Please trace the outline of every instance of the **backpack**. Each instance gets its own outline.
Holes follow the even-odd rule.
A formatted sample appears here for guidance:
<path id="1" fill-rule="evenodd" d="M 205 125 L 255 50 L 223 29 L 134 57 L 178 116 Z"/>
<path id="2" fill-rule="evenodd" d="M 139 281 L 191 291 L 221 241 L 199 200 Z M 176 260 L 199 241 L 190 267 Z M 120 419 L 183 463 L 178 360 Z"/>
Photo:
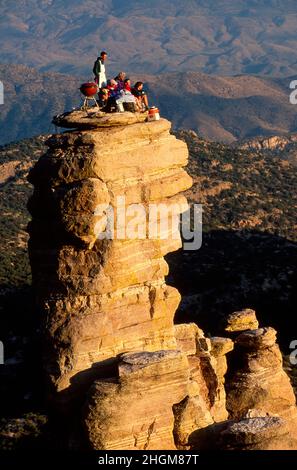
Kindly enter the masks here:
<path id="1" fill-rule="evenodd" d="M 134 113 L 136 112 L 136 106 L 134 102 L 125 102 L 123 103 L 124 111 L 126 111 Z"/>

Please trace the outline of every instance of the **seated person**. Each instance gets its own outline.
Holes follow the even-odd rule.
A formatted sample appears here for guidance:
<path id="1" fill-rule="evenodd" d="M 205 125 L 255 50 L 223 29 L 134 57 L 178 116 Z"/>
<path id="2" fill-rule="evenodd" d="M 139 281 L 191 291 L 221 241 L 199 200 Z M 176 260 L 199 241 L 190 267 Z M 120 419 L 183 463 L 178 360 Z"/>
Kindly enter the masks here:
<path id="1" fill-rule="evenodd" d="M 116 99 L 116 104 L 119 105 L 119 108 L 122 109 L 133 112 L 135 112 L 138 110 L 137 105 L 137 99 L 127 88 L 120 91 L 121 94 L 119 98 Z"/>
<path id="2" fill-rule="evenodd" d="M 118 84 L 115 79 L 109 79 L 107 82 L 107 88 L 109 91 L 109 95 L 117 89 L 118 85 Z"/>
<path id="3" fill-rule="evenodd" d="M 126 73 L 124 72 L 119 72 L 119 74 L 113 79 L 116 81 L 119 88 L 119 89 L 123 89 L 124 87 L 124 82 L 126 75 Z"/>
<path id="4" fill-rule="evenodd" d="M 131 91 L 134 96 L 136 97 L 139 109 L 142 111 L 144 110 L 148 110 L 149 107 L 148 102 L 148 98 L 146 93 L 143 89 L 143 82 L 139 81 L 135 83 L 135 84 Z"/>
<path id="5" fill-rule="evenodd" d="M 129 84 L 129 80 L 124 84 L 124 88 L 121 88 L 121 85 L 113 83 L 115 81 L 111 80 L 108 86 L 109 96 L 106 106 L 101 110 L 108 113 L 117 111 L 119 109 L 121 110 L 126 109 L 130 109 L 128 110 L 134 112 L 137 110 L 136 103 L 136 99 L 134 95 L 129 90 L 130 86 Z M 124 105 L 128 103 L 128 105 Z"/>
<path id="6" fill-rule="evenodd" d="M 106 106 L 109 96 L 109 92 L 108 88 L 101 87 L 98 94 L 99 98 L 98 102 L 100 107 L 102 107 Z"/>
<path id="7" fill-rule="evenodd" d="M 117 84 L 114 80 L 110 80 L 110 84 L 109 82 L 107 86 L 108 94 L 108 98 L 103 108 L 102 109 L 103 112 L 112 113 L 110 112 L 115 112 L 117 107 L 116 100 L 121 96 L 121 92 L 118 88 Z"/>
<path id="8" fill-rule="evenodd" d="M 129 78 L 126 78 L 124 81 L 124 91 L 127 91 L 131 93 L 131 82 Z"/>

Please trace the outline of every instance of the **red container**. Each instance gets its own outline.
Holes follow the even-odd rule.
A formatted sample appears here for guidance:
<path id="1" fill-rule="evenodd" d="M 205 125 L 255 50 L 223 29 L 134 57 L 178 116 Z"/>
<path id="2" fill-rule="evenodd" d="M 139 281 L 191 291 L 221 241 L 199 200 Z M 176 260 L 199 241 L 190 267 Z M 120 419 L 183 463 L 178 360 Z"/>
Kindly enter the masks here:
<path id="1" fill-rule="evenodd" d="M 150 108 L 149 111 L 149 115 L 159 114 L 159 109 L 156 107 L 154 106 Z"/>
<path id="2" fill-rule="evenodd" d="M 87 97 L 92 97 L 98 93 L 98 87 L 96 83 L 94 82 L 86 82 L 88 83 L 84 83 L 80 86 L 80 90 L 83 95 Z"/>
<path id="3" fill-rule="evenodd" d="M 149 110 L 148 117 L 148 121 L 155 121 L 160 120 L 160 118 L 159 109 L 155 107 L 151 107 Z"/>

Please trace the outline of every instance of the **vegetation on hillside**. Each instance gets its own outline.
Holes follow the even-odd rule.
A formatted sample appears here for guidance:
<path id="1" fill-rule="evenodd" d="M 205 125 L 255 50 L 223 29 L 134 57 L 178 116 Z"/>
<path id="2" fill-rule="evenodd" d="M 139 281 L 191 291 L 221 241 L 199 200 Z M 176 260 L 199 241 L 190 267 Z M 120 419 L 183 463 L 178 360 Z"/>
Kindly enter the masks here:
<path id="1" fill-rule="evenodd" d="M 194 181 L 193 187 L 186 194 L 189 200 L 203 204 L 203 229 L 204 233 L 214 230 L 256 230 L 284 237 L 288 240 L 297 241 L 297 175 L 294 166 L 286 160 L 281 159 L 281 153 L 277 158 L 271 153 L 254 150 L 244 150 L 213 142 L 208 142 L 198 137 L 194 132 L 181 131 L 176 135 L 186 141 L 190 152 L 188 171 L 193 177 Z"/>
<path id="2" fill-rule="evenodd" d="M 27 180 L 27 175 L 34 162 L 38 160 L 45 148 L 44 143 L 45 137 L 38 137 L 33 139 L 22 141 L 18 143 L 0 147 L 0 211 L 1 215 L 0 220 L 0 233 L 1 241 L 0 264 L 0 289 L 15 287 L 26 284 L 30 284 L 31 275 L 27 255 L 27 236 L 26 227 L 29 220 L 29 214 L 26 207 L 27 201 L 32 190 L 31 186 Z"/>
<path id="3" fill-rule="evenodd" d="M 296 292 L 297 282 L 297 236 L 296 232 L 297 216 L 297 183 L 296 166 L 283 159 L 281 152 L 272 153 L 250 150 L 235 149 L 225 145 L 205 141 L 190 131 L 181 131 L 176 134 L 187 142 L 190 152 L 188 171 L 194 179 L 194 186 L 186 192 L 189 201 L 203 204 L 203 243 L 200 251 L 181 251 L 167 256 L 170 267 L 170 281 L 180 289 L 183 299 L 176 317 L 177 321 L 193 320 L 210 333 L 220 334 L 225 315 L 241 308 L 249 307 L 257 310 L 261 325 L 271 325 L 277 328 L 283 348 L 287 349 L 297 326 L 296 316 L 297 300 Z"/>

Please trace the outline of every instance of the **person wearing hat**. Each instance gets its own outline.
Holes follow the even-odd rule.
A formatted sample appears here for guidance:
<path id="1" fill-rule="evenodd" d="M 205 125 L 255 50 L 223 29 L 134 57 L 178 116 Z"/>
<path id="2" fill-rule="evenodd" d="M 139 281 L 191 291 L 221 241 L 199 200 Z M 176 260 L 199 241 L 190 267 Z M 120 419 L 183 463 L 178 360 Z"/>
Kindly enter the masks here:
<path id="1" fill-rule="evenodd" d="M 107 82 L 106 77 L 105 62 L 107 57 L 107 53 L 104 51 L 102 51 L 99 56 L 94 63 L 93 72 L 95 76 L 95 81 L 97 84 L 99 89 L 106 86 Z"/>

